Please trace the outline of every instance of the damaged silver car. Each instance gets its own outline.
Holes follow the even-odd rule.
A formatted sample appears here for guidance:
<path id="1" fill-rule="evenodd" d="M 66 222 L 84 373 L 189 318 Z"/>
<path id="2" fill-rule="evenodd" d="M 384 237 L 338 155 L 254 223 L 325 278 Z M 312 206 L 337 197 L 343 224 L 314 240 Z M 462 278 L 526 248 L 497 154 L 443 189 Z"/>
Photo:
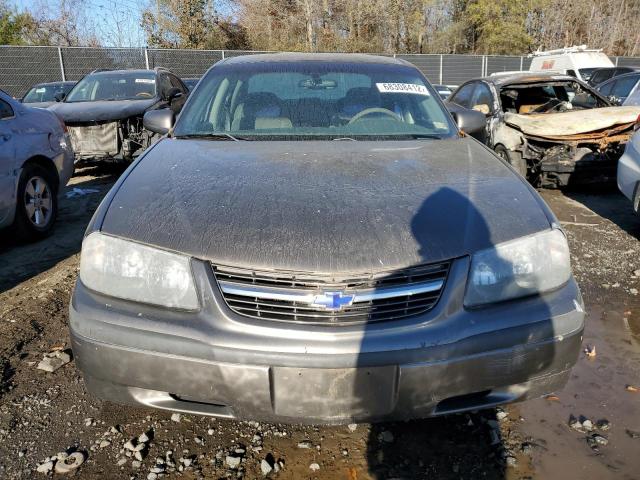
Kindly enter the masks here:
<path id="1" fill-rule="evenodd" d="M 49 107 L 63 119 L 68 128 L 76 160 L 95 160 L 106 159 L 130 161 L 151 144 L 154 138 L 153 133 L 144 129 L 142 119 L 147 111 L 165 108 L 170 108 L 177 113 L 181 108 L 188 93 L 188 89 L 178 77 L 166 69 L 158 68 L 152 70 L 109 70 L 95 71 L 81 79 L 63 101 Z"/>
<path id="2" fill-rule="evenodd" d="M 640 107 L 618 107 L 586 84 L 570 76 L 539 74 L 514 74 L 493 76 L 467 82 L 451 95 L 449 102 L 484 113 L 487 118 L 486 143 L 535 186 L 560 187 L 575 183 L 596 183 L 615 179 L 616 165 L 633 131 L 633 126 L 640 112 Z"/>

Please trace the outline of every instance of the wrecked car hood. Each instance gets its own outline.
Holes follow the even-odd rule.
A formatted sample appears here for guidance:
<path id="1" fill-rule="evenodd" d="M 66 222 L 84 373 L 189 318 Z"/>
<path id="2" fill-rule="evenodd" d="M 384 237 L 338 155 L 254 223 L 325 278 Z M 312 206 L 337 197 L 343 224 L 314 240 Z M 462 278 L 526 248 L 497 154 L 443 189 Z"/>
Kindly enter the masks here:
<path id="1" fill-rule="evenodd" d="M 158 98 L 149 98 L 151 99 L 135 100 L 101 101 L 87 102 L 61 102 L 50 106 L 49 109 L 58 114 L 67 124 L 91 122 L 112 121 L 123 119 L 134 116 L 142 116 L 147 110 L 158 102 Z"/>
<path id="2" fill-rule="evenodd" d="M 620 127 L 630 126 L 635 122 L 640 114 L 640 107 L 609 107 L 553 113 L 526 114 L 505 113 L 504 119 L 505 123 L 520 130 L 525 134 L 540 137 L 557 138 L 563 136 L 577 135 Z"/>
<path id="3" fill-rule="evenodd" d="M 106 233 L 181 252 L 219 264 L 253 268 L 324 272 L 378 272 L 459 257 L 501 242 L 549 228 L 549 219 L 526 184 L 481 144 L 470 138 L 420 141 L 249 141 L 245 142 L 167 139 L 158 142 L 131 171 L 114 196 L 100 227 Z"/>

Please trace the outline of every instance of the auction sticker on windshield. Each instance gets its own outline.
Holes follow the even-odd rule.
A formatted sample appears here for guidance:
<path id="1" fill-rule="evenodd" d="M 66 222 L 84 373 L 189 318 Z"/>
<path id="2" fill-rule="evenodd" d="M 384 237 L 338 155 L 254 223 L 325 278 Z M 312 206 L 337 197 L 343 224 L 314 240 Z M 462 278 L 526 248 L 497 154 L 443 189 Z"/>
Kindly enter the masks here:
<path id="1" fill-rule="evenodd" d="M 404 83 L 376 83 L 376 86 L 379 92 L 384 93 L 408 93 L 429 96 L 429 93 L 426 87 L 423 85 Z"/>
<path id="2" fill-rule="evenodd" d="M 154 84 L 155 82 L 155 80 L 154 79 L 140 78 L 136 78 L 135 81 L 135 83 Z"/>

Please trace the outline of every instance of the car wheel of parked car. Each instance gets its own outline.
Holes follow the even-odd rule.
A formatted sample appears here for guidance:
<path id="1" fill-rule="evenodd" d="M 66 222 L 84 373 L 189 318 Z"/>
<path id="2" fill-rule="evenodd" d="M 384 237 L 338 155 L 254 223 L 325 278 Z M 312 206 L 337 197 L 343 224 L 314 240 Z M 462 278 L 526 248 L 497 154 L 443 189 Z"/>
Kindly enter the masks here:
<path id="1" fill-rule="evenodd" d="M 497 145 L 494 150 L 498 156 L 499 156 L 513 167 L 519 174 L 525 178 L 527 178 L 527 168 L 526 161 L 519 152 L 510 151 L 506 149 L 503 145 Z"/>
<path id="2" fill-rule="evenodd" d="M 24 168 L 19 181 L 15 221 L 14 225 L 20 237 L 30 240 L 42 238 L 48 234 L 54 224 L 57 214 L 57 196 L 53 187 L 54 183 L 49 172 L 41 166 L 36 164 L 27 164 Z"/>

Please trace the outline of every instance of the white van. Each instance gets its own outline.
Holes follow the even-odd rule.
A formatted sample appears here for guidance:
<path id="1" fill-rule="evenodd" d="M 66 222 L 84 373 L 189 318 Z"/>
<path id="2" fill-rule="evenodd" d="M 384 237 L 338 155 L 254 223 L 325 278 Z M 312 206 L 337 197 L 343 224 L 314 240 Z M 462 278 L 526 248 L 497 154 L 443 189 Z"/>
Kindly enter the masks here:
<path id="1" fill-rule="evenodd" d="M 558 73 L 570 75 L 587 82 L 594 70 L 598 68 L 609 67 L 615 66 L 608 57 L 602 50 L 588 49 L 586 45 L 580 45 L 561 49 L 546 51 L 537 51 L 530 55 L 532 59 L 529 71 L 542 71 L 550 73 Z"/>

